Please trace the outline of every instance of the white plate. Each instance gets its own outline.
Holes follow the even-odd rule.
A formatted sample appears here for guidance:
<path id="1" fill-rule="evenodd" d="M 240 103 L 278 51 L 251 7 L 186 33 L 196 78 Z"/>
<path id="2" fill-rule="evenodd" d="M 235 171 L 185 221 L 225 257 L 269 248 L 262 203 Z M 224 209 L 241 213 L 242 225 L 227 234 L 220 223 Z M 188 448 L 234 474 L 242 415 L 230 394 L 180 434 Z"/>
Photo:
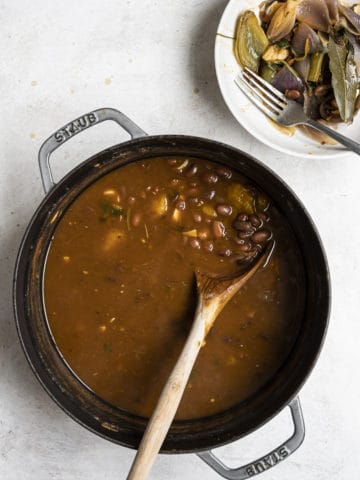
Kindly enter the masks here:
<path id="1" fill-rule="evenodd" d="M 257 15 L 258 7 L 262 0 L 230 0 L 224 11 L 217 30 L 215 46 L 215 63 L 217 79 L 224 99 L 230 110 L 237 120 L 246 130 L 263 143 L 279 151 L 300 157 L 317 158 L 343 157 L 349 155 L 349 151 L 338 145 L 321 145 L 297 130 L 293 136 L 288 136 L 276 129 L 270 122 L 267 117 L 258 110 L 245 96 L 234 83 L 234 79 L 240 67 L 237 63 L 233 54 L 233 38 L 235 34 L 236 21 L 240 13 L 247 9 L 252 9 Z M 360 142 L 360 115 L 356 115 L 352 125 L 339 124 L 337 128 L 339 132 L 355 140 Z"/>

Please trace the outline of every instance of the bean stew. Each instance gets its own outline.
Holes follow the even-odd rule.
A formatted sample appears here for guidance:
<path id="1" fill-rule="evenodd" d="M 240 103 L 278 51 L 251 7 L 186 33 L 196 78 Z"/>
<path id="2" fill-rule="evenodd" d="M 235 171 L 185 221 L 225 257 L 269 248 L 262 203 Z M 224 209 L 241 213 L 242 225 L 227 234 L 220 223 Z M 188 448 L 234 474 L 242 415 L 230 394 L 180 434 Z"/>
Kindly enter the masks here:
<path id="1" fill-rule="evenodd" d="M 303 313 L 304 297 L 304 270 L 296 241 L 286 220 L 267 196 L 253 183 L 228 167 L 197 158 L 159 157 L 132 163 L 116 169 L 96 181 L 79 195 L 59 220 L 49 250 L 43 279 L 45 307 L 49 325 L 57 347 L 72 370 L 99 397 L 134 414 L 150 416 L 163 386 L 180 353 L 192 322 L 196 302 L 194 274 L 196 268 L 212 274 L 231 273 L 258 255 L 271 237 L 276 244 L 268 265 L 259 271 L 229 302 L 217 319 L 196 362 L 177 414 L 179 419 L 204 417 L 226 409 L 250 397 L 270 380 L 285 361 L 296 339 Z"/>

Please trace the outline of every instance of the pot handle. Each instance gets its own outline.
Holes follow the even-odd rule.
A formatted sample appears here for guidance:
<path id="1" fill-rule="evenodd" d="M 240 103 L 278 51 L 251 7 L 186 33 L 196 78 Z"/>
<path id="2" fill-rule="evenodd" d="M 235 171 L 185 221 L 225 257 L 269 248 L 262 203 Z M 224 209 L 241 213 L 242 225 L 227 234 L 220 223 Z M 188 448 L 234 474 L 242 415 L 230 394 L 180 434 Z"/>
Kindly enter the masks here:
<path id="1" fill-rule="evenodd" d="M 42 145 L 39 152 L 39 164 L 40 172 L 45 193 L 47 193 L 55 186 L 49 162 L 50 156 L 57 148 L 74 136 L 86 129 L 107 120 L 115 121 L 120 126 L 129 133 L 132 139 L 148 135 L 123 113 L 115 109 L 109 108 L 101 108 L 88 113 L 74 120 L 58 130 L 45 141 Z"/>
<path id="2" fill-rule="evenodd" d="M 223 463 L 210 451 L 198 453 L 197 455 L 215 471 L 228 480 L 240 480 L 247 479 L 265 471 L 276 465 L 295 451 L 303 442 L 305 434 L 305 427 L 301 408 L 299 398 L 295 397 L 288 405 L 291 411 L 291 414 L 294 425 L 294 431 L 293 435 L 278 447 L 262 457 L 244 466 L 233 468 L 229 468 Z"/>

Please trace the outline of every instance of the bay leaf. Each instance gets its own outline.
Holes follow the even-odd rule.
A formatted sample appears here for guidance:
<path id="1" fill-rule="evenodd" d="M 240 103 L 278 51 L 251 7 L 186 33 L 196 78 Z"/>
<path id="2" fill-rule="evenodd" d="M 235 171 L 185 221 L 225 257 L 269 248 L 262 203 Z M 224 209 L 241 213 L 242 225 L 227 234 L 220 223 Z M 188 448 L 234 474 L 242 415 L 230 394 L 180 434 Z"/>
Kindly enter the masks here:
<path id="1" fill-rule="evenodd" d="M 332 85 L 335 97 L 339 110 L 340 115 L 343 121 L 347 123 L 351 123 L 354 113 L 355 101 L 356 97 L 358 80 L 353 48 L 344 37 L 340 38 L 337 42 L 330 36 L 328 45 L 329 65 L 332 76 Z"/>
<path id="2" fill-rule="evenodd" d="M 357 69 L 357 73 L 359 77 L 360 75 L 360 45 L 356 37 L 350 33 L 348 33 L 346 34 L 349 41 L 353 47 L 354 51 L 354 59 Z"/>
<path id="3" fill-rule="evenodd" d="M 354 114 L 356 98 L 357 96 L 358 80 L 357 67 L 354 54 L 354 50 L 352 46 L 350 46 L 346 61 L 345 75 L 347 90 L 347 95 L 345 105 L 345 114 L 346 122 L 352 122 Z"/>

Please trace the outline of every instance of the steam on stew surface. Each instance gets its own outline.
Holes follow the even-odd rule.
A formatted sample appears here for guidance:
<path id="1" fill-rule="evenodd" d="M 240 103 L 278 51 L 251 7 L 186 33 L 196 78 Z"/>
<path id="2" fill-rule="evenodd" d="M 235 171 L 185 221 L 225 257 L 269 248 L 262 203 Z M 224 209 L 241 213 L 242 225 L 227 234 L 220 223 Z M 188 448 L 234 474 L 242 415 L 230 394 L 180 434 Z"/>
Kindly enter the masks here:
<path id="1" fill-rule="evenodd" d="M 262 192 L 246 179 L 226 167 L 199 159 L 170 157 L 149 159 L 122 167 L 106 175 L 86 189 L 67 210 L 58 224 L 49 252 L 44 279 L 45 303 L 49 324 L 58 348 L 72 369 L 86 385 L 102 398 L 130 412 L 146 416 L 151 414 L 163 386 L 181 350 L 192 322 L 195 307 L 194 272 L 197 267 L 214 274 L 235 271 L 239 263 L 247 262 L 257 255 L 271 236 L 276 244 L 270 263 L 255 275 L 224 309 L 209 334 L 196 363 L 176 418 L 202 417 L 223 410 L 247 398 L 269 381 L 286 359 L 297 335 L 302 315 L 304 274 L 296 243 L 285 220 Z"/>

